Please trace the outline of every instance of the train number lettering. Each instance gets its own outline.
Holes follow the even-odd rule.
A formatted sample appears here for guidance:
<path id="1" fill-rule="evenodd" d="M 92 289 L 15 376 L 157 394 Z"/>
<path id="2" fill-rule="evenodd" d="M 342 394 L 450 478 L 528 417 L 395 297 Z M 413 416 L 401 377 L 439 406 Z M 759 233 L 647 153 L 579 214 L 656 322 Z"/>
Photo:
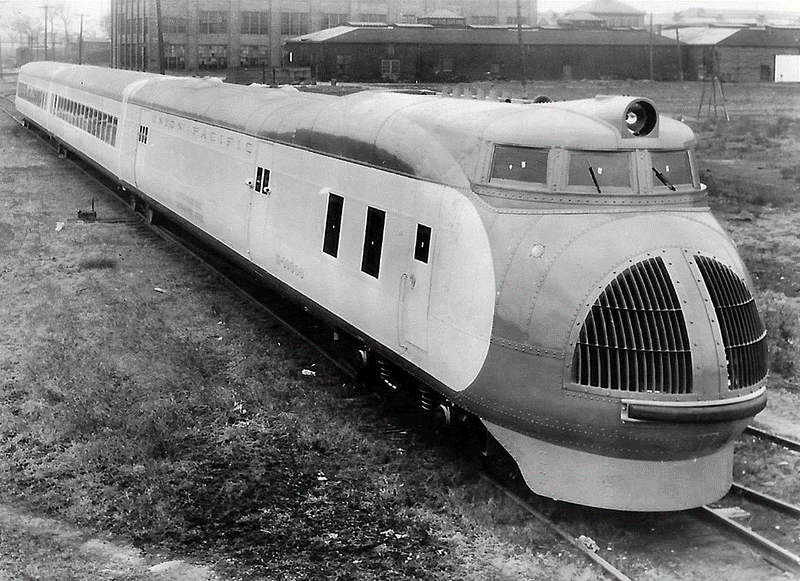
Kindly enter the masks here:
<path id="1" fill-rule="evenodd" d="M 289 272 L 302 279 L 304 278 L 304 272 L 302 268 L 295 263 L 280 254 L 276 254 L 276 258 L 277 264 Z"/>

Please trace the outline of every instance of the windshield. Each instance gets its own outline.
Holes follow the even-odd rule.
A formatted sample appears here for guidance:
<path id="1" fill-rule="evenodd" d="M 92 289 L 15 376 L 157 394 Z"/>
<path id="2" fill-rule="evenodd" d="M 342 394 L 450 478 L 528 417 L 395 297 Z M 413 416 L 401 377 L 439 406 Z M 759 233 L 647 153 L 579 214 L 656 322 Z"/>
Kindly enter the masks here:
<path id="1" fill-rule="evenodd" d="M 547 172 L 548 150 L 535 148 L 512 146 L 496 146 L 494 156 L 490 180 L 501 179 L 530 183 L 547 184 Z"/>
<path id="2" fill-rule="evenodd" d="M 655 188 L 664 187 L 674 191 L 675 186 L 693 186 L 693 181 L 688 151 L 651 151 L 652 168 L 654 175 L 654 184 Z"/>
<path id="3" fill-rule="evenodd" d="M 605 188 L 631 188 L 631 152 L 611 152 L 571 151 L 570 156 L 570 162 L 568 184 L 572 186 L 588 186 L 594 188 L 598 193 L 602 193 Z"/>

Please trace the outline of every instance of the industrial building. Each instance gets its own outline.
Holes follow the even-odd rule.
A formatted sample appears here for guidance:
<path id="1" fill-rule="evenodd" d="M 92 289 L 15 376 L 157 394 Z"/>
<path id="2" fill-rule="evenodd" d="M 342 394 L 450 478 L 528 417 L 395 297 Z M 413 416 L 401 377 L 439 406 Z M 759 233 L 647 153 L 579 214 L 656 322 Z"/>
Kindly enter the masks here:
<path id="1" fill-rule="evenodd" d="M 281 67 L 283 58 L 283 43 L 291 38 L 348 23 L 395 23 L 416 24 L 421 21 L 436 21 L 436 16 L 455 14 L 466 25 L 489 26 L 517 25 L 517 0 L 392 0 L 159 0 L 112 0 L 112 67 L 159 72 L 157 10 L 160 3 L 164 69 L 169 73 L 216 72 L 239 67 Z M 525 25 L 536 24 L 536 0 L 522 0 L 520 4 L 520 22 Z"/>
<path id="2" fill-rule="evenodd" d="M 718 77 L 721 81 L 732 82 L 800 82 L 800 27 L 780 28 L 764 26 L 765 27 L 683 27 L 665 31 L 664 34 L 685 44 L 691 61 L 696 64 L 698 76 L 702 78 Z"/>
<path id="3" fill-rule="evenodd" d="M 285 49 L 291 64 L 310 67 L 313 78 L 324 80 L 457 82 L 492 79 L 517 79 L 521 75 L 518 30 L 506 28 L 437 28 L 429 26 L 345 26 L 301 36 L 286 42 Z M 522 30 L 525 59 L 525 77 L 533 79 L 611 79 L 646 78 L 653 78 L 665 80 L 680 79 L 680 69 L 691 70 L 692 66 L 685 53 L 685 46 L 665 37 L 634 29 L 609 29 L 587 30 L 534 28 Z"/>

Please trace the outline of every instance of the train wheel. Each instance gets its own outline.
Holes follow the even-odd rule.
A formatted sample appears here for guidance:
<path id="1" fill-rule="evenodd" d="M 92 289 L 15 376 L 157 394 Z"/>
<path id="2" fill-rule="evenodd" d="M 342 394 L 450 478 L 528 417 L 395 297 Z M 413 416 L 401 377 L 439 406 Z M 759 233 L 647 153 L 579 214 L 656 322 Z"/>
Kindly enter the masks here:
<path id="1" fill-rule="evenodd" d="M 137 199 L 136 195 L 134 193 L 130 192 L 129 191 L 128 200 L 128 204 L 131 210 L 136 211 L 138 206 Z"/>

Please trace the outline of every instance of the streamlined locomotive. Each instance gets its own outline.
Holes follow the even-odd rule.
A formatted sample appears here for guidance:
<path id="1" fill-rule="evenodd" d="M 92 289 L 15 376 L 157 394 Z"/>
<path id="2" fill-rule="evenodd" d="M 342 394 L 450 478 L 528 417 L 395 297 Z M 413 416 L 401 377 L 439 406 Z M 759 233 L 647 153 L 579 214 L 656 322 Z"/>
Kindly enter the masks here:
<path id="1" fill-rule="evenodd" d="M 765 405 L 766 337 L 751 291 L 752 284 L 734 245 L 710 212 L 694 155 L 695 136 L 686 125 L 659 114 L 652 100 L 608 95 L 575 101 L 529 104 L 367 91 L 339 97 L 307 93 L 288 88 L 244 87 L 214 81 L 54 63 L 29 63 L 20 72 L 16 103 L 24 117 L 113 178 L 134 203 L 168 216 L 214 242 L 253 272 L 361 341 L 363 362 L 403 372 L 419 385 L 423 403 L 446 419 L 466 414 L 478 418 L 518 464 L 531 490 L 557 499 L 616 510 L 663 511 L 695 507 L 723 497 L 732 482 L 733 440 Z"/>

